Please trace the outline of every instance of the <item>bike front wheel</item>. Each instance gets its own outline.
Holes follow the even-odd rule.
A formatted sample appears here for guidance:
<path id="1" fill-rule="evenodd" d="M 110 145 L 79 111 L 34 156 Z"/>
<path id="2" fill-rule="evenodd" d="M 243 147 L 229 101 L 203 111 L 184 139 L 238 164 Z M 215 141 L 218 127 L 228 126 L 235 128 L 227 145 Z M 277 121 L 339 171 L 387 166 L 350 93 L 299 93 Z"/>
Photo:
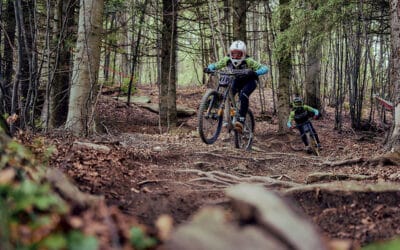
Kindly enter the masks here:
<path id="1" fill-rule="evenodd" d="M 217 139 L 221 131 L 223 118 L 223 113 L 221 109 L 222 95 L 215 90 L 209 89 L 204 95 L 201 100 L 198 112 L 198 130 L 200 137 L 204 143 L 209 144 L 213 144 Z"/>
<path id="2" fill-rule="evenodd" d="M 254 137 L 255 121 L 254 116 L 251 110 L 249 109 L 246 115 L 245 123 L 244 124 L 242 133 L 238 132 L 239 131 L 234 130 L 234 139 L 235 147 L 238 148 L 247 150 L 251 150 L 251 147 Z"/>

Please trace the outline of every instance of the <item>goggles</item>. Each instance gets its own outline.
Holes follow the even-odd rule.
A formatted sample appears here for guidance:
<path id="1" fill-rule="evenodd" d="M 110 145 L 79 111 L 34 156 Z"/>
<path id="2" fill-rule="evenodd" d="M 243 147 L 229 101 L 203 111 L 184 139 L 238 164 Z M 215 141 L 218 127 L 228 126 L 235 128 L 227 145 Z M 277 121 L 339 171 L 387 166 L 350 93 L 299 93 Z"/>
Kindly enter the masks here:
<path id="1" fill-rule="evenodd" d="M 295 102 L 293 103 L 294 107 L 299 107 L 303 105 L 303 103 L 301 102 Z"/>
<path id="2" fill-rule="evenodd" d="M 243 51 L 237 50 L 232 50 L 230 55 L 232 59 L 242 59 L 243 57 Z"/>

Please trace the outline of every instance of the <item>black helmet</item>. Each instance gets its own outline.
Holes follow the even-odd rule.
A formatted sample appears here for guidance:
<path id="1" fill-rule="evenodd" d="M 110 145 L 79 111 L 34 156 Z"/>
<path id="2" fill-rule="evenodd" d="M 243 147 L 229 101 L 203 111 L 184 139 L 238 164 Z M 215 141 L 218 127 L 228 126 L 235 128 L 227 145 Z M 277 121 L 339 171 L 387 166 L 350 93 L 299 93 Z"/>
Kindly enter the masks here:
<path id="1" fill-rule="evenodd" d="M 293 106 L 295 107 L 299 107 L 303 106 L 303 101 L 301 97 L 298 96 L 294 98 L 293 101 Z"/>

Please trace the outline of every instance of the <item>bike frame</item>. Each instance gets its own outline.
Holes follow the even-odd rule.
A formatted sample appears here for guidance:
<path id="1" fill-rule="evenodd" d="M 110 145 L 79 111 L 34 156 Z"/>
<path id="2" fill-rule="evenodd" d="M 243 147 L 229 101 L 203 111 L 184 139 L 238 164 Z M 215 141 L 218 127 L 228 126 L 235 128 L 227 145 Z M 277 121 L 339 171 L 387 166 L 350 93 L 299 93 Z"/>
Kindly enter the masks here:
<path id="1" fill-rule="evenodd" d="M 305 135 L 307 139 L 309 145 L 315 154 L 318 156 L 319 154 L 317 147 L 316 148 L 317 143 L 315 134 L 312 129 L 311 126 L 311 122 L 312 121 L 308 120 L 307 121 L 295 126 L 298 128 L 302 127 L 303 129 L 303 134 L 301 134 L 301 137 Z"/>
<path id="2" fill-rule="evenodd" d="M 232 92 L 232 86 L 234 82 L 235 78 L 238 74 L 243 74 L 247 71 L 243 70 L 240 70 L 236 69 L 235 70 L 224 72 L 226 71 L 222 71 L 213 73 L 214 74 L 219 74 L 221 78 L 221 76 L 229 77 L 229 82 L 225 85 L 221 85 L 218 81 L 218 87 L 217 85 L 216 91 L 222 94 L 222 103 L 221 108 L 218 112 L 224 112 L 223 114 L 227 121 L 231 121 L 231 118 L 230 107 L 233 107 L 235 111 L 235 116 L 233 122 L 234 123 L 236 119 L 236 115 L 238 114 L 238 110 L 237 103 L 235 99 L 235 97 Z"/>
<path id="3" fill-rule="evenodd" d="M 231 82 L 226 86 L 218 86 L 217 89 L 218 92 L 222 93 L 223 98 L 222 99 L 222 103 L 220 112 L 224 112 L 224 117 L 225 117 L 227 121 L 231 121 L 231 114 L 230 109 L 232 106 L 235 110 L 235 117 L 237 113 L 238 113 L 236 101 L 233 95 L 232 91 L 232 87 L 234 80 L 235 79 L 231 79 Z"/>
<path id="4" fill-rule="evenodd" d="M 210 144 L 214 143 L 218 138 L 223 121 L 227 121 L 229 124 L 229 131 L 231 131 L 239 113 L 238 110 L 239 109 L 238 104 L 232 92 L 232 87 L 237 75 L 246 74 L 247 70 L 241 70 L 235 69 L 230 71 L 215 71 L 210 73 L 218 76 L 218 85 L 214 90 L 210 89 L 202 98 L 202 103 L 204 106 L 206 99 L 203 99 L 208 95 L 213 95 L 212 92 L 220 96 L 215 99 L 213 97 L 205 110 L 204 107 L 200 107 L 199 114 L 199 132 L 202 139 L 205 143 Z M 254 125 L 254 117 L 250 109 L 246 116 L 250 117 L 246 120 L 245 133 L 241 133 L 235 130 L 234 129 L 235 147 L 240 148 L 245 148 L 249 150 L 251 149 L 251 144 L 254 137 L 253 135 Z M 203 131 L 203 120 L 212 119 L 219 120 L 216 129 L 212 137 L 207 137 Z M 201 111 L 205 111 L 205 116 L 201 115 Z M 215 100 L 218 104 L 217 106 L 213 105 Z M 211 111 L 215 109 L 215 114 Z"/>

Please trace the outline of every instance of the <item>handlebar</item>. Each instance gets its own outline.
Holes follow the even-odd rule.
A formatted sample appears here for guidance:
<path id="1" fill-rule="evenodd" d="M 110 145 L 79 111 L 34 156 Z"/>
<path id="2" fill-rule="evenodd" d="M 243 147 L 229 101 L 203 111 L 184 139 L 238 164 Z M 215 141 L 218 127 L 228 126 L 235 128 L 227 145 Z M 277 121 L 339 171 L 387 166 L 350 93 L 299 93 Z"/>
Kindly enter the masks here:
<path id="1" fill-rule="evenodd" d="M 217 74 L 222 75 L 231 76 L 246 75 L 251 70 L 249 69 L 226 69 L 224 70 L 210 70 L 205 72 L 205 73 L 215 75 Z"/>
<path id="2" fill-rule="evenodd" d="M 291 127 L 293 128 L 298 128 L 306 125 L 310 123 L 311 123 L 311 118 L 308 119 L 308 120 L 302 123 L 294 125 L 294 126 Z"/>

